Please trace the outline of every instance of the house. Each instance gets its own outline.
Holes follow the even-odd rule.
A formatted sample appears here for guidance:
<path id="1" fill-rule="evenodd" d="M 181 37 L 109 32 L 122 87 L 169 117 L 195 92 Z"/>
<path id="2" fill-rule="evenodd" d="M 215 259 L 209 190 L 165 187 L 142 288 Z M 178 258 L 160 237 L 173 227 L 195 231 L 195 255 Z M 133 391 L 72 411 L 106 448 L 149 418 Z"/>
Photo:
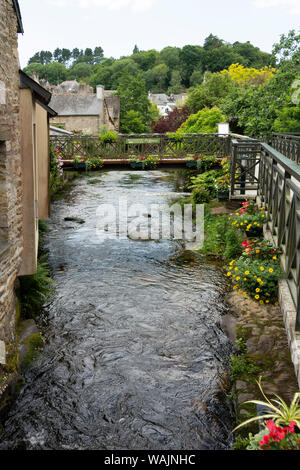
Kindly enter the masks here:
<path id="1" fill-rule="evenodd" d="M 180 102 L 184 102 L 187 98 L 187 94 L 182 94 L 176 95 L 172 94 L 169 96 L 165 94 L 152 94 L 150 91 L 148 94 L 148 98 L 150 102 L 156 104 L 158 108 L 160 116 L 166 117 L 170 112 L 177 108 Z"/>
<path id="2" fill-rule="evenodd" d="M 57 116 L 51 120 L 51 124 L 55 126 L 59 126 L 68 131 L 75 133 L 97 135 L 101 128 L 105 127 L 110 130 L 118 131 L 120 120 L 120 100 L 119 96 L 114 95 L 114 91 L 105 91 L 102 85 L 96 86 L 96 93 L 94 93 L 92 88 L 85 84 L 79 84 L 76 80 L 64 82 L 52 89 L 53 93 L 50 105 L 57 113 Z"/>
<path id="3" fill-rule="evenodd" d="M 15 292 L 18 276 L 36 273 L 37 265 L 38 220 L 49 218 L 49 118 L 55 116 L 55 112 L 48 106 L 51 98 L 51 94 L 19 70 L 18 43 L 18 33 L 24 33 L 18 0 L 0 0 L 0 192 L 0 364 L 5 363 L 7 350 L 12 351 L 15 345 L 15 339 L 17 299 Z"/>

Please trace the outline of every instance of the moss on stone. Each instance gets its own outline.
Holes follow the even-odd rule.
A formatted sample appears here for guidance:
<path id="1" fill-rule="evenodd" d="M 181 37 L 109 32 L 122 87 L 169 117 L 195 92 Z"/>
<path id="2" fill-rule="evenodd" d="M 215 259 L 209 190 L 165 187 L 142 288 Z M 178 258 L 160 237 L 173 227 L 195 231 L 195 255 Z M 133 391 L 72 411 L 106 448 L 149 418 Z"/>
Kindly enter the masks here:
<path id="1" fill-rule="evenodd" d="M 28 349 L 20 365 L 21 371 L 25 371 L 38 359 L 40 352 L 42 349 L 44 345 L 43 339 L 40 333 L 37 333 L 32 335 L 25 340 L 24 343 L 28 345 Z"/>

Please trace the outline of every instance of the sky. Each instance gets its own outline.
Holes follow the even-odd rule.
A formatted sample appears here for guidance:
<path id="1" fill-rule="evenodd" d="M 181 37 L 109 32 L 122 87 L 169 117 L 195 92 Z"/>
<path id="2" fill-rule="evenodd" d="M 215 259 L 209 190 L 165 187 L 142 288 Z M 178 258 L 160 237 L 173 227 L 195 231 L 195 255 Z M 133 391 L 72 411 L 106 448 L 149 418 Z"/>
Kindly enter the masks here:
<path id="1" fill-rule="evenodd" d="M 102 46 L 105 56 L 117 58 L 131 54 L 136 43 L 141 50 L 155 49 L 160 50 L 167 46 L 183 47 L 188 44 L 203 45 L 204 39 L 211 33 L 228 42 L 250 42 L 264 51 L 271 52 L 273 44 L 279 41 L 280 35 L 292 29 L 300 29 L 300 0 L 19 0 L 25 34 L 19 36 L 19 50 L 21 66 L 26 66 L 29 58 L 36 52 L 42 50 L 54 51 L 57 47 L 72 49 L 76 47 L 82 49 Z"/>

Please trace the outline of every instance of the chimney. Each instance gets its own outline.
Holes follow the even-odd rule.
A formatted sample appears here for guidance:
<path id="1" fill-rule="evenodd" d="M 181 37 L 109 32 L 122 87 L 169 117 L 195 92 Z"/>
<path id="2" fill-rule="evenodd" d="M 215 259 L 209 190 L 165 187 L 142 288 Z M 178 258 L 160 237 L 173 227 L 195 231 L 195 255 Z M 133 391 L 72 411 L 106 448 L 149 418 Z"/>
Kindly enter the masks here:
<path id="1" fill-rule="evenodd" d="M 97 95 L 97 99 L 105 100 L 104 99 L 104 86 L 102 85 L 97 85 L 96 90 Z"/>

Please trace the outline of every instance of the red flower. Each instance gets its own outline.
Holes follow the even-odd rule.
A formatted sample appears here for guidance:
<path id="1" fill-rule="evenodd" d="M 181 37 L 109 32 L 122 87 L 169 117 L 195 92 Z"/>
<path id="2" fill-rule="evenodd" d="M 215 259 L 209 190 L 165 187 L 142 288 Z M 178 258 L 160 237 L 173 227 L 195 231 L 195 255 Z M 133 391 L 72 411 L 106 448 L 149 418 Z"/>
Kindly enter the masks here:
<path id="1" fill-rule="evenodd" d="M 248 242 L 246 239 L 242 244 L 243 247 L 247 248 L 248 246 Z"/>
<path id="2" fill-rule="evenodd" d="M 276 431 L 276 426 L 274 422 L 275 421 L 270 420 L 268 421 L 267 421 L 266 425 L 269 430 L 272 431 Z"/>
<path id="3" fill-rule="evenodd" d="M 270 438 L 270 436 L 269 435 L 265 435 L 262 440 L 261 440 L 259 444 L 262 446 L 268 445 Z"/>

